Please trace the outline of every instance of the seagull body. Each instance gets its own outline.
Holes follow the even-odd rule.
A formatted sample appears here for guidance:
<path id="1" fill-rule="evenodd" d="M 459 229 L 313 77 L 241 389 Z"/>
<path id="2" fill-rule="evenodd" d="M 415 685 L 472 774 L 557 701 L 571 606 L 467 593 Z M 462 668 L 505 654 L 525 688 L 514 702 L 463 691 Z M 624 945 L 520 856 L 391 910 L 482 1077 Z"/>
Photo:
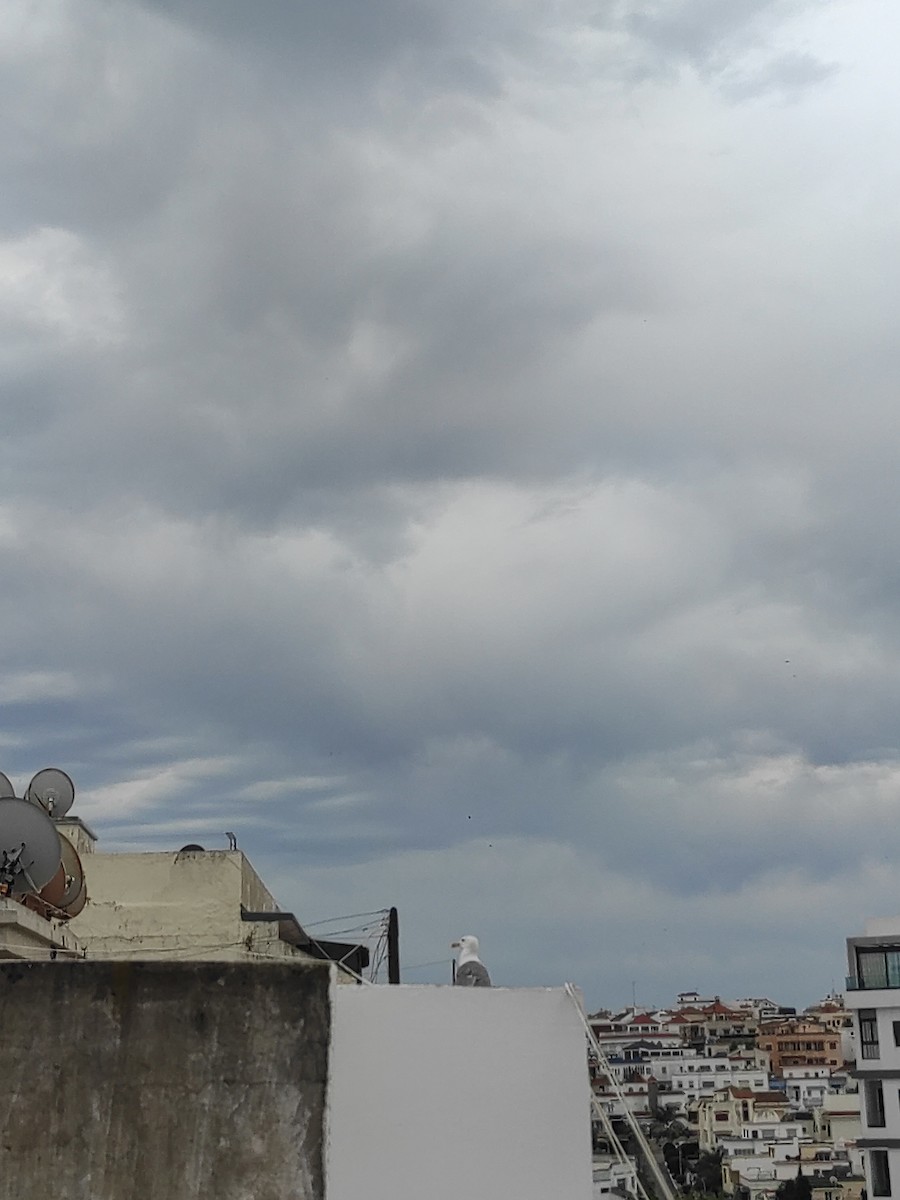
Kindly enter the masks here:
<path id="1" fill-rule="evenodd" d="M 491 980 L 488 972 L 479 957 L 479 943 L 477 937 L 471 935 L 467 935 L 451 944 L 451 948 L 459 950 L 454 982 L 458 986 L 491 987 Z"/>

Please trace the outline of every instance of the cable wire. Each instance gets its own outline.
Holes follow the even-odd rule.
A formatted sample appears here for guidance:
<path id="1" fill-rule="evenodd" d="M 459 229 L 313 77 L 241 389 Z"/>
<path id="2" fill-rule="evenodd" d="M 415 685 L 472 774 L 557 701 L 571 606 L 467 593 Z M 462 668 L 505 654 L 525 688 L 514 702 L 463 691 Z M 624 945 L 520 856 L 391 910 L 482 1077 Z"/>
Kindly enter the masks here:
<path id="1" fill-rule="evenodd" d="M 633 1113 L 589 1022 L 573 985 L 566 982 L 565 990 L 577 1012 L 586 1032 L 589 1044 L 600 1068 L 606 1076 L 611 1088 L 622 1107 L 624 1117 L 632 1132 L 656 1184 L 660 1200 L 676 1200 L 671 1186 L 662 1171 L 645 1135 Z M 591 1087 L 592 1104 L 616 1153 L 623 1155 L 623 1162 L 628 1159 L 614 1130 L 609 1116 Z M 644 1200 L 650 1200 L 638 1175 L 637 1183 Z"/>

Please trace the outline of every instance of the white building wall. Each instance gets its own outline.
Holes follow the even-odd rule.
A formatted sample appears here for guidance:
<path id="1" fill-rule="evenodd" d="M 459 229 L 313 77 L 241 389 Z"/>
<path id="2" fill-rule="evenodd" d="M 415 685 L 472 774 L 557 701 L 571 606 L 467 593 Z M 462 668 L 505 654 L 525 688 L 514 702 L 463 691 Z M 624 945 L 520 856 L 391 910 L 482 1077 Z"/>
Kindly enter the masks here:
<path id="1" fill-rule="evenodd" d="M 637 1196 L 637 1168 L 635 1160 L 629 1157 L 625 1163 L 611 1155 L 595 1155 L 592 1164 L 593 1186 L 593 1200 L 608 1194 L 615 1189 Z"/>
<path id="2" fill-rule="evenodd" d="M 387 986 L 332 989 L 333 1016 L 326 1165 L 327 1200 L 458 1200 L 461 1195 L 477 1200 L 592 1200 L 589 1088 L 584 1030 L 573 1004 L 563 990 Z"/>
<path id="3" fill-rule="evenodd" d="M 869 989 L 854 987 L 845 994 L 845 1006 L 853 1012 L 857 1056 L 856 1069 L 860 1087 L 861 1127 L 859 1146 L 863 1150 L 868 1196 L 875 1200 L 881 1197 L 900 1197 L 900 1050 L 894 1032 L 894 1021 L 900 1021 L 900 987 L 890 987 Z M 900 918 L 867 922 L 865 938 L 848 940 L 848 959 L 851 975 L 855 975 L 854 947 L 858 944 L 861 949 L 900 949 Z M 860 1012 L 867 1010 L 874 1011 L 877 1030 L 877 1047 L 866 1046 L 860 1035 Z M 885 1124 L 871 1124 L 869 1097 L 872 1085 L 881 1083 Z M 890 1178 L 889 1190 L 879 1189 L 873 1176 L 873 1155 L 879 1156 L 887 1154 Z M 871 945 L 865 939 L 878 939 L 878 946 Z"/>

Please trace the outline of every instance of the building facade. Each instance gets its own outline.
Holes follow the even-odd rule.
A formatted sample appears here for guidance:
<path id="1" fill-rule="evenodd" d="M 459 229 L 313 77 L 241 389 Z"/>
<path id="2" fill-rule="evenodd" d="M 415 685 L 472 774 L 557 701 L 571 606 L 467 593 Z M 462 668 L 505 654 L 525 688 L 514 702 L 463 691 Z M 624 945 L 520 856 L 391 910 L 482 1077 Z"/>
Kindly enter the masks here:
<path id="1" fill-rule="evenodd" d="M 782 1077 L 784 1068 L 788 1066 L 816 1066 L 837 1068 L 843 1065 L 843 1057 L 840 1034 L 817 1021 L 803 1017 L 783 1019 L 760 1027 L 757 1045 L 771 1055 L 771 1073 Z"/>
<path id="2" fill-rule="evenodd" d="M 876 1200 L 900 1195 L 900 917 L 869 922 L 864 935 L 847 940 L 848 974 L 845 1005 L 853 1013 L 858 1053 L 855 1074 L 859 1082 L 861 1095 L 861 1134 L 857 1144 L 863 1150 L 868 1196 Z"/>

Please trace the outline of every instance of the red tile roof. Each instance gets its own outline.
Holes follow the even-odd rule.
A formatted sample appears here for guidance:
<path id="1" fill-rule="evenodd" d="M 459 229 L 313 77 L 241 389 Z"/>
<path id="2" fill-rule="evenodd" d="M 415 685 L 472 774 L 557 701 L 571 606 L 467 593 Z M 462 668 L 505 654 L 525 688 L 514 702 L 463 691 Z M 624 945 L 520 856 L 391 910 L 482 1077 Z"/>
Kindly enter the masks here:
<path id="1" fill-rule="evenodd" d="M 723 1014 L 739 1018 L 743 1018 L 745 1014 L 729 1008 L 725 1005 L 717 998 L 713 1004 L 705 1007 L 701 1010 L 704 1015 L 711 1014 Z"/>

